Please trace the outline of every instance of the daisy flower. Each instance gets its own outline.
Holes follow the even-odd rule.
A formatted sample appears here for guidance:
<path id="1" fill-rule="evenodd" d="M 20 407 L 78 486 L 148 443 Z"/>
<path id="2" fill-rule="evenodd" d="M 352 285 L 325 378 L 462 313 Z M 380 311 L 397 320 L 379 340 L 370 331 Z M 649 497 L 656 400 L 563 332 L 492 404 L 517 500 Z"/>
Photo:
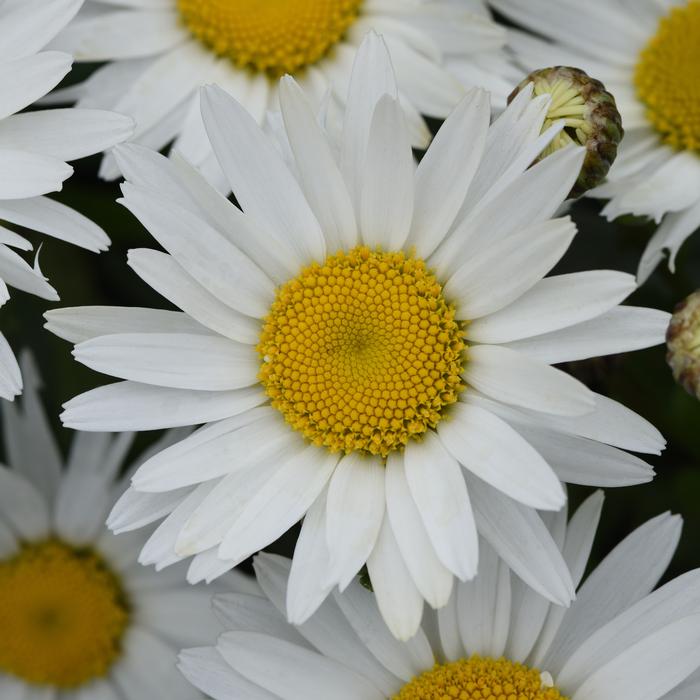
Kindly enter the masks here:
<path id="1" fill-rule="evenodd" d="M 72 59 L 69 54 L 41 50 L 70 21 L 81 5 L 81 0 L 58 0 L 48 3 L 42 0 L 6 0 L 0 4 L 0 22 L 3 37 L 0 43 L 0 224 L 8 223 L 36 230 L 96 252 L 107 248 L 109 240 L 102 230 L 83 216 L 65 206 L 43 196 L 47 193 L 61 190 L 63 182 L 72 175 L 72 168 L 65 162 L 98 152 L 127 138 L 134 127 L 130 118 L 104 111 L 84 109 L 56 109 L 17 114 L 55 87 L 70 70 Z M 31 267 L 13 249 L 28 251 L 33 247 L 25 238 L 0 225 L 0 305 L 6 304 L 10 296 L 7 285 L 55 302 L 59 297 L 43 276 L 37 262 Z M 11 399 L 22 392 L 22 378 L 17 362 L 4 336 L 0 333 L 0 398 Z"/>
<path id="2" fill-rule="evenodd" d="M 140 700 L 165 697 L 175 700 L 193 700 L 196 695 L 176 670 L 176 651 L 185 644 L 204 643 L 222 630 L 211 612 L 210 591 L 183 583 L 183 573 L 170 575 L 143 568 L 135 560 L 146 535 L 115 536 L 104 527 L 104 518 L 124 486 L 118 475 L 133 442 L 133 434 L 77 433 L 65 466 L 38 396 L 39 380 L 30 358 L 25 355 L 22 362 L 27 387 L 20 406 L 2 403 L 3 435 L 8 467 L 0 467 L 0 649 L 0 697 L 27 700 Z M 166 434 L 155 449 L 171 443 L 177 435 Z"/>
<path id="3" fill-rule="evenodd" d="M 662 515 L 644 524 L 622 541 L 586 579 L 569 610 L 554 605 L 521 585 L 486 544 L 481 569 L 475 581 L 458 584 L 445 609 L 427 614 L 414 637 L 404 643 L 394 639 L 379 615 L 384 605 L 398 610 L 404 601 L 375 586 L 376 597 L 355 580 L 344 593 L 332 596 L 304 625 L 294 628 L 284 621 L 290 562 L 282 557 L 264 554 L 256 557 L 257 591 L 215 597 L 215 609 L 227 630 L 213 646 L 183 650 L 179 665 L 188 680 L 217 700 L 244 698 L 291 700 L 302 698 L 333 698 L 339 700 L 482 700 L 565 700 L 685 700 L 698 697 L 700 686 L 700 570 L 691 571 L 653 591 L 675 548 L 680 530 L 680 518 Z M 582 578 L 603 498 L 597 492 L 582 505 L 568 524 L 562 514 L 550 519 L 550 529 L 577 582 Z M 398 569 L 393 572 L 401 580 L 404 573 Z"/>
<path id="4" fill-rule="evenodd" d="M 606 183 L 588 194 L 610 200 L 602 211 L 609 221 L 625 213 L 648 217 L 662 223 L 648 245 L 639 264 L 638 279 L 644 281 L 668 252 L 670 269 L 674 271 L 674 260 L 680 246 L 700 225 L 700 92 L 698 77 L 700 62 L 700 2 L 696 0 L 592 0 L 583 4 L 565 0 L 553 4 L 544 0 L 491 0 L 492 6 L 519 24 L 546 38 L 542 40 L 515 30 L 510 32 L 509 43 L 517 60 L 527 71 L 547 65 L 564 64 L 580 68 L 602 81 L 614 95 L 621 114 L 626 135 Z"/>
<path id="5" fill-rule="evenodd" d="M 317 104 L 330 92 L 334 108 L 342 109 L 356 49 L 369 29 L 383 33 L 390 48 L 413 146 L 425 147 L 431 137 L 421 114 L 444 119 L 464 94 L 464 83 L 497 89 L 503 101 L 511 86 L 502 76 L 509 66 L 502 50 L 506 33 L 491 20 L 482 0 L 272 0 L 109 0 L 87 0 L 82 11 L 53 44 L 74 54 L 78 60 L 109 62 L 81 86 L 57 95 L 55 99 L 77 99 L 77 106 L 98 106 L 132 115 L 138 121 L 134 141 L 159 150 L 175 139 L 175 147 L 216 182 L 224 182 L 201 120 L 197 87 L 216 82 L 239 101 L 260 122 L 268 109 L 278 109 L 278 81 L 283 74 L 293 74 Z M 111 179 L 120 174 L 113 159 L 106 159 L 101 174 Z"/>
<path id="6" fill-rule="evenodd" d="M 654 345 L 663 340 L 668 313 L 618 305 L 636 286 L 630 274 L 596 271 L 544 278 L 568 248 L 576 229 L 568 217 L 551 219 L 579 174 L 583 149 L 565 149 L 528 168 L 562 124 L 539 136 L 549 100 L 522 93 L 490 128 L 488 94 L 475 88 L 450 115 L 416 170 L 387 50 L 378 35 L 370 35 L 358 54 L 350 87 L 342 144 L 330 144 L 298 84 L 286 77 L 280 87 L 284 139 L 273 143 L 238 102 L 216 86 L 202 91 L 203 117 L 215 152 L 243 211 L 215 191 L 192 166 L 133 145 L 119 147 L 117 158 L 127 178 L 123 201 L 167 251 L 130 250 L 129 263 L 141 278 L 183 311 L 90 307 L 49 311 L 47 328 L 75 344 L 74 357 L 90 368 L 127 380 L 94 390 L 67 403 L 63 423 L 84 430 L 148 429 L 205 423 L 201 430 L 143 464 L 108 521 L 119 532 L 167 516 L 140 557 L 161 567 L 193 555 L 189 580 L 211 579 L 260 550 L 306 515 L 296 551 L 291 619 L 303 622 L 337 584 L 343 590 L 365 563 L 380 577 L 387 557 L 403 563 L 418 598 L 437 608 L 448 602 L 453 576 L 469 580 L 477 573 L 479 531 L 524 580 L 551 599 L 565 604 L 574 596 L 569 572 L 536 510 L 558 510 L 565 503 L 564 482 L 615 486 L 650 481 L 653 469 L 622 449 L 658 453 L 664 442 L 654 428 L 622 406 L 599 395 L 551 364 Z"/>

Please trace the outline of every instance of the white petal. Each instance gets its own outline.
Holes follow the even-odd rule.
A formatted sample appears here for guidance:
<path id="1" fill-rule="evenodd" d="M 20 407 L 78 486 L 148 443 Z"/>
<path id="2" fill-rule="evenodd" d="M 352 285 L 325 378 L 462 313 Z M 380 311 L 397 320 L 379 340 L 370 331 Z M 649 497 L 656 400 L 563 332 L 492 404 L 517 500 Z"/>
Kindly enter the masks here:
<path id="1" fill-rule="evenodd" d="M 192 685 L 216 700 L 228 700 L 233 697 L 244 697 L 250 700 L 276 700 L 277 696 L 250 682 L 235 671 L 224 660 L 216 649 L 212 647 L 186 649 L 180 652 L 179 657 L 178 669 Z"/>
<path id="2" fill-rule="evenodd" d="M 70 70 L 72 62 L 71 58 L 68 54 L 51 51 L 41 53 L 21 59 L 0 63 L 0 82 L 3 86 L 2 96 L 0 100 L 0 120 L 27 107 L 55 87 Z"/>
<path id="3" fill-rule="evenodd" d="M 171 333 L 128 333 L 110 335 L 91 339 L 77 345 L 73 352 L 76 359 L 92 369 L 118 377 L 144 383 L 176 388 L 214 391 L 243 388 L 256 383 L 259 364 L 252 348 L 220 337 L 197 334 Z"/>
<path id="4" fill-rule="evenodd" d="M 335 593 L 334 597 L 347 619 L 361 640 L 383 666 L 400 679 L 407 681 L 434 665 L 434 657 L 427 639 L 421 628 L 409 641 L 401 642 L 394 637 L 381 617 L 375 596 L 357 581 L 353 581 L 343 594 Z"/>
<path id="5" fill-rule="evenodd" d="M 362 241 L 371 248 L 379 247 L 390 250 L 400 249 L 408 236 L 413 213 L 414 171 L 413 159 L 404 115 L 398 101 L 388 95 L 384 95 L 377 104 L 370 127 L 360 194 L 360 218 Z"/>
<path id="6" fill-rule="evenodd" d="M 179 312 L 133 307 L 85 306 L 83 307 L 65 307 L 48 311 L 45 315 L 47 322 L 44 327 L 59 337 L 72 343 L 81 343 L 90 339 L 112 334 L 158 332 L 186 333 L 191 334 L 199 332 L 205 335 L 210 335 L 209 331 L 185 314 Z"/>
<path id="7" fill-rule="evenodd" d="M 400 553 L 388 516 L 385 514 L 381 530 L 374 548 L 367 562 L 368 571 L 378 606 L 384 620 L 394 636 L 398 639 L 404 641 L 414 636 L 420 625 L 423 611 L 423 598 L 415 585 Z"/>
<path id="8" fill-rule="evenodd" d="M 592 393 L 580 382 L 564 372 L 505 347 L 481 345 L 469 348 L 464 375 L 466 381 L 485 394 L 499 401 L 547 413 L 572 416 L 585 414 L 593 410 L 595 403 Z"/>
<path id="9" fill-rule="evenodd" d="M 643 284 L 663 257 L 663 253 L 667 249 L 669 256 L 669 267 L 671 271 L 675 271 L 675 257 L 680 247 L 690 235 L 694 233 L 700 226 L 700 200 L 694 205 L 679 212 L 674 212 L 666 215 L 662 223 L 649 241 L 640 261 L 637 273 L 638 283 Z"/>
<path id="10" fill-rule="evenodd" d="M 128 10 L 111 12 L 87 18 L 78 18 L 52 42 L 52 47 L 69 52 L 79 60 L 86 61 L 101 61 L 151 56 L 171 49 L 187 39 L 187 35 L 180 25 L 177 13 L 173 11 L 147 10 Z"/>
<path id="11" fill-rule="evenodd" d="M 265 635 L 247 632 L 228 632 L 220 637 L 217 648 L 228 663 L 243 676 L 273 693 L 283 700 L 300 700 L 304 698 L 332 697 L 341 700 L 383 700 L 382 694 L 363 678 L 339 663 L 307 649 Z"/>
<path id="12" fill-rule="evenodd" d="M 140 528 L 151 523 L 162 519 L 171 513 L 188 494 L 191 489 L 187 488 L 174 490 L 166 493 L 158 493 L 154 494 L 138 492 L 129 487 L 114 505 L 107 519 L 107 525 L 115 534 L 119 534 Z"/>
<path id="13" fill-rule="evenodd" d="M 265 597 L 257 595 L 238 593 L 228 593 L 215 596 L 212 600 L 212 605 L 215 613 L 226 629 L 255 632 L 266 634 L 303 646 L 307 645 L 304 639 L 294 626 L 289 624 L 272 602 Z M 259 559 L 256 557 L 256 568 Z"/>
<path id="14" fill-rule="evenodd" d="M 363 676 L 387 695 L 392 695 L 399 681 L 377 661 L 355 633 L 333 598 L 326 599 L 315 615 L 297 629 L 300 635 L 324 656 L 341 663 Z M 285 615 L 285 603 L 290 566 L 289 560 L 281 556 L 262 553 L 255 557 L 254 564 L 257 580 L 270 600 L 281 614 Z"/>
<path id="15" fill-rule="evenodd" d="M 510 572 L 507 565 L 498 556 L 489 545 L 481 548 L 478 577 L 469 582 L 459 583 L 456 590 L 457 600 L 457 614 L 462 642 L 468 654 L 478 654 L 498 659 L 503 655 L 509 631 L 511 601 L 510 584 Z"/>
<path id="16" fill-rule="evenodd" d="M 462 221 L 431 257 L 430 261 L 441 277 L 451 275 L 458 266 L 478 251 L 487 250 L 496 243 L 528 227 L 541 223 L 548 227 L 557 224 L 545 224 L 559 208 L 579 174 L 585 150 L 572 147 L 557 151 L 510 180 L 508 185 L 487 199 L 482 198 L 471 204 Z M 522 165 L 526 169 L 530 161 L 525 161 Z M 490 157 L 485 153 L 483 163 Z"/>
<path id="17" fill-rule="evenodd" d="M 61 160 L 24 151 L 0 148 L 0 199 L 25 199 L 55 191 L 61 191 L 63 181 L 71 176 L 73 169 Z"/>
<path id="18" fill-rule="evenodd" d="M 24 0 L 24 2 L 15 2 L 12 7 L 8 6 L 3 7 L 3 22 L 7 30 L 0 48 L 0 62 L 10 58 L 17 58 L 34 54 L 45 46 L 75 15 L 83 4 L 83 0 L 55 0 L 49 3 L 44 0 Z"/>
<path id="19" fill-rule="evenodd" d="M 543 429 L 515 426 L 523 436 L 551 465 L 560 479 L 569 483 L 607 487 L 636 485 L 650 481 L 654 475 L 653 467 L 637 457 L 615 448 L 584 438 L 560 434 L 554 431 Z"/>
<path id="20" fill-rule="evenodd" d="M 106 385 L 81 394 L 65 404 L 61 419 L 64 425 L 76 430 L 99 431 L 154 430 L 169 427 L 194 425 L 224 419 L 244 412 L 265 402 L 267 398 L 263 391 L 256 386 L 232 391 L 195 391 L 155 386 L 128 381 Z"/>
<path id="21" fill-rule="evenodd" d="M 598 317 L 571 327 L 538 336 L 508 343 L 510 347 L 532 358 L 551 364 L 587 359 L 593 357 L 630 351 L 653 346 L 663 342 L 670 318 L 668 313 L 655 309 L 627 306 L 619 306 Z"/>
<path id="22" fill-rule="evenodd" d="M 3 519 L 18 536 L 22 540 L 29 541 L 36 540 L 46 536 L 49 528 L 49 514 L 45 500 L 36 488 L 27 480 L 4 467 L 0 466 L 0 513 Z"/>
<path id="23" fill-rule="evenodd" d="M 453 585 L 453 574 L 440 562 L 423 523 L 420 513 L 412 497 L 406 478 L 402 456 L 392 452 L 387 459 L 386 467 L 386 493 L 387 511 L 400 551 L 412 578 L 421 594 L 433 608 L 439 608 L 445 605 L 449 599 Z"/>
<path id="24" fill-rule="evenodd" d="M 125 183 L 122 187 L 125 205 L 146 227 L 158 242 L 171 253 L 180 265 L 211 293 L 228 305 L 244 314 L 259 317 L 265 316 L 274 297 L 274 285 L 261 269 L 244 254 L 204 221 L 187 210 L 149 191 Z"/>
<path id="25" fill-rule="evenodd" d="M 415 177 L 415 203 L 411 231 L 407 244 L 416 246 L 417 255 L 424 258 L 431 254 L 447 233 L 460 209 L 482 156 L 489 122 L 489 97 L 483 90 L 470 90 L 441 127 L 419 165 Z"/>
<path id="26" fill-rule="evenodd" d="M 596 700 L 603 693 L 616 697 L 638 700 L 658 700 L 700 666 L 700 615 L 696 614 L 671 623 L 626 649 L 618 656 L 593 673 L 573 694 L 572 700 Z"/>
<path id="27" fill-rule="evenodd" d="M 218 87 L 206 87 L 202 94 L 202 114 L 212 145 L 234 193 L 242 208 L 285 242 L 285 248 L 291 244 L 297 260 L 304 264 L 325 259 L 326 250 L 322 232 L 298 184 L 281 159 L 270 142 L 247 112 L 232 98 Z"/>
<path id="28" fill-rule="evenodd" d="M 447 449 L 462 465 L 495 488 L 526 505 L 534 508 L 548 510 L 559 510 L 566 502 L 566 495 L 558 479 L 548 464 L 533 447 L 504 421 L 478 406 L 459 402 L 450 412 L 449 420 L 442 421 L 437 428 L 438 436 Z"/>
<path id="29" fill-rule="evenodd" d="M 318 220 L 327 243 L 328 251 L 333 252 L 340 248 L 350 248 L 357 244 L 357 227 L 353 206 L 330 145 L 318 124 L 304 93 L 295 81 L 289 75 L 280 81 L 280 102 L 289 143 L 293 152 L 304 193 Z"/>
<path id="30" fill-rule="evenodd" d="M 458 463 L 447 451 L 437 437 L 429 431 L 421 442 L 408 444 L 404 454 L 404 467 L 409 488 L 436 553 L 446 568 L 462 580 L 470 579 L 476 574 L 478 559 L 478 543 L 472 507 L 466 485 Z"/>
<path id="31" fill-rule="evenodd" d="M 457 269 L 444 286 L 445 296 L 456 301 L 460 318 L 472 320 L 497 312 L 518 299 L 543 278 L 561 258 L 571 243 L 577 229 L 569 217 L 536 224 L 506 238 L 498 241 L 481 251 L 473 251 Z"/>
<path id="32" fill-rule="evenodd" d="M 316 611 L 332 588 L 333 584 L 327 584 L 324 579 L 330 560 L 330 556 L 326 543 L 326 495 L 324 492 L 310 508 L 304 520 L 296 546 L 289 579 L 287 599 L 286 603 L 288 618 L 292 624 L 302 624 Z"/>
<path id="33" fill-rule="evenodd" d="M 28 200 L 0 201 L 0 219 L 17 224 L 95 252 L 106 250 L 110 243 L 109 239 L 102 229 L 85 216 L 61 203 L 47 197 L 34 197 Z"/>
<path id="34" fill-rule="evenodd" d="M 509 305 L 490 315 L 477 319 L 470 324 L 467 330 L 468 338 L 481 343 L 501 343 L 533 336 L 571 326 L 598 316 L 617 305 L 637 288 L 634 278 L 629 274 L 610 271 L 597 270 L 554 276 L 543 279 Z"/>
<path id="35" fill-rule="evenodd" d="M 327 574 L 327 581 L 337 583 L 342 591 L 366 562 L 377 540 L 385 509 L 384 496 L 384 468 L 379 459 L 372 457 L 365 458 L 352 453 L 341 459 L 330 482 L 327 499 L 326 530 L 327 543 L 330 554 L 330 570 Z"/>
<path id="36" fill-rule="evenodd" d="M 217 477 L 247 467 L 289 445 L 289 439 L 293 434 L 280 418 L 276 410 L 263 406 L 206 426 L 144 462 L 132 478 L 132 482 L 138 490 L 151 492 L 166 491 Z"/>
<path id="37" fill-rule="evenodd" d="M 574 650 L 595 631 L 648 594 L 652 590 L 670 562 L 680 537 L 681 521 L 679 517 L 664 514 L 649 521 L 637 529 L 616 546 L 589 576 L 579 590 L 575 604 L 568 610 L 543 662 L 554 673 L 558 672 Z"/>
<path id="38" fill-rule="evenodd" d="M 286 462 L 255 494 L 247 503 L 223 540 L 219 552 L 220 558 L 241 560 L 260 550 L 274 541 L 301 519 L 325 487 L 340 457 L 314 445 L 310 445 L 293 459 Z"/>
<path id="39" fill-rule="evenodd" d="M 520 578 L 546 598 L 559 605 L 568 605 L 575 595 L 570 574 L 559 550 L 537 512 L 514 501 L 472 476 L 468 481 L 472 496 L 477 524 L 479 531 L 490 544 Z"/>
<path id="40" fill-rule="evenodd" d="M 0 122 L 0 148 L 11 148 L 38 153 L 65 161 L 81 158 L 101 151 L 129 137 L 133 131 L 133 122 L 130 118 L 111 112 L 81 109 L 58 109 L 40 111 L 15 115 Z"/>
<path id="41" fill-rule="evenodd" d="M 19 366 L 11 349 L 7 341 L 2 333 L 0 333 L 0 396 L 8 401 L 12 401 L 14 397 L 20 394 L 22 390 L 22 379 Z"/>
<path id="42" fill-rule="evenodd" d="M 152 249 L 130 249 L 128 253 L 128 265 L 152 288 L 184 311 L 204 326 L 230 339 L 247 344 L 256 344 L 260 334 L 260 326 L 257 321 L 230 308 L 209 292 L 187 273 L 170 255 Z"/>
<path id="43" fill-rule="evenodd" d="M 358 212 L 361 190 L 362 176 L 364 172 L 371 121 L 378 101 L 385 93 L 396 98 L 397 92 L 393 69 L 387 48 L 383 39 L 373 32 L 369 32 L 354 56 L 351 79 L 347 93 L 347 102 L 345 110 L 341 152 L 341 169 L 351 196 Z"/>
<path id="44" fill-rule="evenodd" d="M 113 668 L 111 674 L 124 697 L 143 698 L 156 697 L 162 693 L 171 700 L 191 700 L 192 688 L 176 669 L 176 654 L 175 650 L 153 634 L 143 629 L 133 626 L 126 633 L 124 644 L 124 654 Z"/>

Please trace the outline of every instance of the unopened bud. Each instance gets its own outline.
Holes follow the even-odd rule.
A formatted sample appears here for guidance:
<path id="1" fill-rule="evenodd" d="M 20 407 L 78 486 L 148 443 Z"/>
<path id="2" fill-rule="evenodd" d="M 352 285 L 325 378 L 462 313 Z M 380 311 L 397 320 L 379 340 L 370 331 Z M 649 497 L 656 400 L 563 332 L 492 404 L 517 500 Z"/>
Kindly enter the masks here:
<path id="1" fill-rule="evenodd" d="M 700 289 L 690 295 L 676 306 L 666 336 L 668 350 L 667 355 L 667 361 L 672 371 L 675 380 L 690 394 L 700 399 Z"/>
<path id="2" fill-rule="evenodd" d="M 530 83 L 534 84 L 533 96 L 547 94 L 551 95 L 551 102 L 543 127 L 543 132 L 560 119 L 564 121 L 564 128 L 540 155 L 538 161 L 559 149 L 571 144 L 586 147 L 586 156 L 579 176 L 568 197 L 575 198 L 603 182 L 617 155 L 618 146 L 624 134 L 621 117 L 612 94 L 608 92 L 600 81 L 592 78 L 580 69 L 562 66 L 556 66 L 533 71 L 518 85 L 508 98 L 509 102 Z"/>

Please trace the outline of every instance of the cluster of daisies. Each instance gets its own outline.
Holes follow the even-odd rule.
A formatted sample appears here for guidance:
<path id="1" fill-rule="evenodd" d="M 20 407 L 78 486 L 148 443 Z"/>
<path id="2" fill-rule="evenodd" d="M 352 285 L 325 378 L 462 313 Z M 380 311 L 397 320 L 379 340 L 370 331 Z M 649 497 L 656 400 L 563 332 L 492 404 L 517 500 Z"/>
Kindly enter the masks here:
<path id="1" fill-rule="evenodd" d="M 102 152 L 101 176 L 123 179 L 121 201 L 161 247 L 129 250 L 128 266 L 175 310 L 105 306 L 58 308 L 46 313 L 48 331 L 73 344 L 76 361 L 116 380 L 68 400 L 60 420 L 76 433 L 64 458 L 41 402 L 41 374 L 28 350 L 16 355 L 0 334 L 0 388 L 5 465 L 0 467 L 0 699 L 5 700 L 561 700 L 698 700 L 700 696 L 700 569 L 658 586 L 680 537 L 681 519 L 664 513 L 635 530 L 584 576 L 604 500 L 597 490 L 573 514 L 567 511 L 567 484 L 614 488 L 649 482 L 655 472 L 638 454 L 660 454 L 665 440 L 644 418 L 581 383 L 558 365 L 657 345 L 665 338 L 669 314 L 622 303 L 669 252 L 670 266 L 681 243 L 700 226 L 700 0 L 490 0 L 344 0 L 0 0 L 0 304 L 10 301 L 8 287 L 58 301 L 20 229 L 30 229 L 99 252 L 109 247 L 108 235 L 83 215 L 49 198 L 73 172 L 67 161 Z M 582 194 L 607 200 L 604 216 L 648 216 L 660 223 L 635 276 L 606 269 L 551 275 L 577 233 L 568 206 Z M 300 522 L 292 559 L 262 552 Z M 62 83 L 74 60 L 99 63 L 85 81 Z M 137 431 L 164 430 L 147 451 L 132 449 Z M 699 326 L 675 333 L 697 346 Z M 253 556 L 254 578 L 237 568 Z"/>

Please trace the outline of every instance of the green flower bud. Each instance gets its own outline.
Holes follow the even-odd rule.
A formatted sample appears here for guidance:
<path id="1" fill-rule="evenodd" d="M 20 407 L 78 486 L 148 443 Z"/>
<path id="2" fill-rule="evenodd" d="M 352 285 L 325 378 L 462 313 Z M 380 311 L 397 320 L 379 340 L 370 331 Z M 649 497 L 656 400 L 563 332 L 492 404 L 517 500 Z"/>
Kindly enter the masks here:
<path id="1" fill-rule="evenodd" d="M 570 198 L 576 198 L 602 183 L 616 157 L 618 146 L 624 134 L 621 117 L 612 94 L 607 91 L 601 82 L 592 78 L 580 69 L 562 66 L 556 66 L 533 71 L 518 85 L 508 98 L 509 102 L 530 83 L 534 84 L 533 97 L 548 93 L 551 97 L 551 102 L 543 127 L 543 132 L 560 119 L 565 121 L 565 127 L 538 157 L 538 161 L 559 149 L 571 144 L 586 147 L 586 156 L 579 176 L 569 195 Z"/>

